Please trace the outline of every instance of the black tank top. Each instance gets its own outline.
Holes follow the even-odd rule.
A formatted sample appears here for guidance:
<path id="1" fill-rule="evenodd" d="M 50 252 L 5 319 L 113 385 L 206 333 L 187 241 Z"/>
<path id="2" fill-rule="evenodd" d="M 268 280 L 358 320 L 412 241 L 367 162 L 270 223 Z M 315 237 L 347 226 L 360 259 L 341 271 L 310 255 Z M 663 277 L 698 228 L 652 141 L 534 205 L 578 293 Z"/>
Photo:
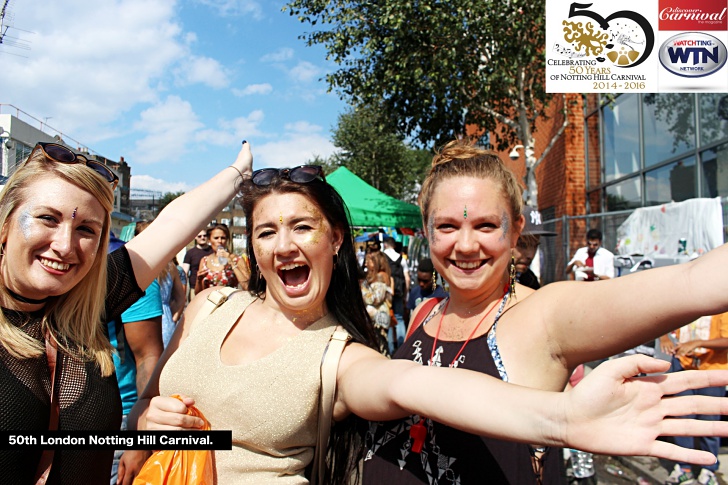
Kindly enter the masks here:
<path id="1" fill-rule="evenodd" d="M 528 445 L 482 437 L 461 431 L 436 422 L 426 421 L 427 436 L 421 453 L 412 452 L 409 428 L 419 417 L 413 416 L 401 420 L 371 423 L 365 437 L 367 452 L 364 463 L 363 484 L 374 485 L 394 483 L 404 485 L 437 484 L 508 484 L 529 485 L 538 483 L 533 469 Z M 477 371 L 499 378 L 499 374 L 487 344 L 487 334 L 470 341 L 453 366 Z M 427 334 L 421 325 L 394 355 L 394 359 L 408 359 L 426 366 L 432 354 L 433 338 Z M 561 483 L 560 459 L 561 449 L 550 448 L 544 458 L 544 470 L 543 483 L 551 485 Z M 438 347 L 435 351 L 434 365 L 449 365 L 464 343 L 438 340 Z M 442 392 L 438 389 L 431 389 L 433 393 Z M 482 412 L 488 412 L 485 405 Z M 455 394 L 451 399 L 459 399 Z"/>

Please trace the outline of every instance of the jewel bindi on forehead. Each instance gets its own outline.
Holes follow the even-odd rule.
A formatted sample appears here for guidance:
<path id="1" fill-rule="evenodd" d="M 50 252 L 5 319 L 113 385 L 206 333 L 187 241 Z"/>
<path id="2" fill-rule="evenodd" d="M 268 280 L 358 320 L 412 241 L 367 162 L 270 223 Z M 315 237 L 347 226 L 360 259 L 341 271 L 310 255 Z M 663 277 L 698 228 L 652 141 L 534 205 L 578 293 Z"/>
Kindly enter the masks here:
<path id="1" fill-rule="evenodd" d="M 72 215 L 72 219 L 75 219 L 76 217 L 77 212 L 78 208 L 77 206 L 76 208 L 74 208 Z"/>

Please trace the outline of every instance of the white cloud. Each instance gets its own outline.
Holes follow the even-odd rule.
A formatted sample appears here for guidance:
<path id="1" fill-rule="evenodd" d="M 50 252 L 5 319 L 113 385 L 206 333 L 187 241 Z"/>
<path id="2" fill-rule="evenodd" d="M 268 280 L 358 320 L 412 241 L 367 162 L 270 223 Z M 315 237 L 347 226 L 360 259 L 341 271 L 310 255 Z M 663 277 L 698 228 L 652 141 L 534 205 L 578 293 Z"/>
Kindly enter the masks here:
<path id="1" fill-rule="evenodd" d="M 177 96 L 169 96 L 165 101 L 158 103 L 142 112 L 139 121 L 135 123 L 134 128 L 146 135 L 136 142 L 133 158 L 134 162 L 145 164 L 165 162 L 172 163 L 178 160 L 187 150 L 187 144 L 193 141 L 196 131 L 204 127 L 193 110 L 189 102 L 183 100 Z"/>
<path id="2" fill-rule="evenodd" d="M 239 143 L 244 139 L 251 139 L 266 136 L 261 132 L 259 125 L 264 121 L 264 115 L 262 111 L 258 110 L 252 112 L 246 117 L 240 117 L 230 120 L 219 120 L 217 129 L 210 128 L 201 130 L 195 135 L 195 141 L 220 146 L 234 146 Z"/>
<path id="3" fill-rule="evenodd" d="M 294 49 L 285 47 L 277 50 L 271 53 L 265 55 L 260 58 L 260 61 L 266 63 L 278 63 L 287 61 L 293 59 L 294 55 Z"/>
<path id="4" fill-rule="evenodd" d="M 230 83 L 229 76 L 226 69 L 216 60 L 208 57 L 194 56 L 190 56 L 189 60 L 180 64 L 179 68 L 175 72 L 179 83 L 183 85 L 190 84 L 203 84 L 218 89 L 227 87 Z"/>
<path id="5" fill-rule="evenodd" d="M 317 79 L 321 75 L 322 71 L 315 65 L 309 62 L 305 61 L 301 61 L 294 67 L 289 71 L 289 76 L 293 79 L 298 82 L 309 82 Z"/>
<path id="6" fill-rule="evenodd" d="M 238 89 L 234 88 L 232 90 L 233 94 L 238 97 L 242 97 L 252 95 L 266 95 L 272 93 L 273 87 L 268 83 L 263 83 L 261 84 L 253 84 L 249 85 L 242 89 Z"/>
<path id="7" fill-rule="evenodd" d="M 263 18 L 262 8 L 260 2 L 253 0 L 198 0 L 198 3 L 215 9 L 219 15 L 224 17 L 231 16 L 250 15 L 257 19 Z"/>
<path id="8" fill-rule="evenodd" d="M 286 131 L 280 140 L 253 146 L 257 168 L 268 167 L 292 167 L 310 162 L 316 156 L 327 158 L 337 150 L 325 135 L 320 134 L 323 128 L 306 122 L 297 122 L 286 126 Z"/>
<path id="9" fill-rule="evenodd" d="M 141 175 L 132 175 L 131 182 L 131 188 L 135 189 L 152 190 L 164 193 L 171 192 L 175 193 L 181 191 L 190 191 L 193 187 L 183 182 L 170 182 L 147 175 L 139 174 Z"/>

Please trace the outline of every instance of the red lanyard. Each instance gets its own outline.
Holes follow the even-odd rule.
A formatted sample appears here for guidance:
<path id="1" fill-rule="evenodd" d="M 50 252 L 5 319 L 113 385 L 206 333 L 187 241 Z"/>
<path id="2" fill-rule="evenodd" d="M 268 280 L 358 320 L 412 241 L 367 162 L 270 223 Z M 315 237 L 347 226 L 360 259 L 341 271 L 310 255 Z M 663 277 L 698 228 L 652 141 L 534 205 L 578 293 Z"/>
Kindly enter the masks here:
<path id="1" fill-rule="evenodd" d="M 409 434 L 413 441 L 411 446 L 411 450 L 416 453 L 421 453 L 427 433 L 424 423 L 426 419 L 421 417 L 418 422 L 411 425 Z M 458 359 L 466 346 L 472 338 L 486 318 L 490 315 L 495 308 L 499 306 L 498 301 L 503 301 L 508 292 L 507 286 L 502 299 L 494 301 L 494 306 L 490 308 L 477 324 L 468 337 L 449 366 L 451 368 Z M 445 306 L 442 311 L 433 344 L 430 361 L 428 365 L 432 365 L 444 315 L 449 305 L 450 299 L 448 299 Z"/>
<path id="2" fill-rule="evenodd" d="M 451 368 L 458 359 L 466 346 L 472 338 L 486 318 L 487 318 L 498 305 L 498 300 L 496 300 L 493 305 L 485 314 L 474 328 L 462 346 L 449 366 Z M 450 299 L 448 299 L 444 308 L 442 311 L 434 339 L 429 365 L 432 365 L 434 359 L 435 351 L 440 333 L 442 322 L 447 309 L 449 305 Z M 504 298 L 507 293 L 507 289 L 503 296 Z"/>

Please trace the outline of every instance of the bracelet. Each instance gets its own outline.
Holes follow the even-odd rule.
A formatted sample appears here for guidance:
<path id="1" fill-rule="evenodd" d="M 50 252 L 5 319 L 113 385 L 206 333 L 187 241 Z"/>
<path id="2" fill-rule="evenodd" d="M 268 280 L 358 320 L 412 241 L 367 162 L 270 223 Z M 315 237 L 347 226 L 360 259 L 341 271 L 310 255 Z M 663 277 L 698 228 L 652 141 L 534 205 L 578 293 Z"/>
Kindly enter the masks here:
<path id="1" fill-rule="evenodd" d="M 227 168 L 232 168 L 237 171 L 240 175 L 242 179 L 244 179 L 246 178 L 243 174 L 238 168 L 233 165 L 231 165 Z"/>

